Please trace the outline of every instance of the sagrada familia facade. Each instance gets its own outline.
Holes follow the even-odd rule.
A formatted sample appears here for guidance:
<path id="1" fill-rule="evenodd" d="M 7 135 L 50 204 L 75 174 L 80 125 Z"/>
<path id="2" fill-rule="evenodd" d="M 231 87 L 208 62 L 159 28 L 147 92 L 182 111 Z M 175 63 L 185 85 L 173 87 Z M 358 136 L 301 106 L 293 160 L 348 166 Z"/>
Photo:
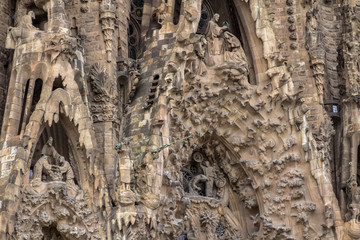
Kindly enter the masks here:
<path id="1" fill-rule="evenodd" d="M 0 0 L 0 239 L 39 240 L 81 239 L 148 240 L 238 240 L 360 239 L 360 0 Z"/>

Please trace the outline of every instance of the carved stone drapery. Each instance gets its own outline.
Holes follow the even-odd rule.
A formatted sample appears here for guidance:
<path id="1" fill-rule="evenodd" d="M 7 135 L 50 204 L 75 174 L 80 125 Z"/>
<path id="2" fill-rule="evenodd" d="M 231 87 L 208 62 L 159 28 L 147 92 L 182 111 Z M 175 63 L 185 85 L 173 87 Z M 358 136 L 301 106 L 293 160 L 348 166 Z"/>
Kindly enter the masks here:
<path id="1" fill-rule="evenodd" d="M 104 38 L 105 43 L 105 47 L 107 55 L 107 61 L 110 62 L 112 61 L 112 56 L 113 46 L 115 27 L 116 17 L 115 13 L 116 9 L 116 7 L 112 0 L 103 0 L 101 4 L 100 5 L 100 21 Z"/>

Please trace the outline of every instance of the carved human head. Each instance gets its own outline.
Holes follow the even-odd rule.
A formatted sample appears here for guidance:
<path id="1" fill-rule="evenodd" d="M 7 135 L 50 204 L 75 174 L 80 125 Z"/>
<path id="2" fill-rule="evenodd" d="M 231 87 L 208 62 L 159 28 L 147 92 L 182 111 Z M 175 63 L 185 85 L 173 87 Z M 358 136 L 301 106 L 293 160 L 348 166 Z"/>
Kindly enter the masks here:
<path id="1" fill-rule="evenodd" d="M 217 13 L 215 13 L 213 17 L 213 19 L 216 21 L 214 22 L 218 22 L 220 17 L 221 16 Z"/>
<path id="2" fill-rule="evenodd" d="M 65 162 L 65 158 L 62 156 L 60 156 L 59 159 L 59 163 L 64 163 Z"/>
<path id="3" fill-rule="evenodd" d="M 32 19 L 35 19 L 35 13 L 33 11 L 29 11 L 28 14 Z"/>
<path id="4" fill-rule="evenodd" d="M 52 146 L 53 142 L 53 138 L 51 137 L 50 136 L 47 142 L 48 145 L 51 146 Z"/>
<path id="5" fill-rule="evenodd" d="M 205 45 L 207 44 L 207 41 L 205 37 L 201 37 L 200 41 Z"/>

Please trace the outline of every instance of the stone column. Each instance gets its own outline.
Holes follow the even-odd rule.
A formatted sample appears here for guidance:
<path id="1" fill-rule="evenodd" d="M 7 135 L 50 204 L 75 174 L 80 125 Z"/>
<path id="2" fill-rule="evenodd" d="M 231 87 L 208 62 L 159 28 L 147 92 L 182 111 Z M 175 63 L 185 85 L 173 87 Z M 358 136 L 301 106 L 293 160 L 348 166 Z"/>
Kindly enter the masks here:
<path id="1" fill-rule="evenodd" d="M 11 61 L 9 53 L 10 53 L 5 47 L 5 42 L 7 29 L 11 25 L 12 17 L 11 15 L 12 1 L 8 0 L 4 0 L 0 2 L 0 117 L 0 130 L 1 130 L 3 119 L 5 109 L 6 95 L 7 88 L 8 84 L 8 76 L 6 71 L 6 66 L 10 64 Z"/>

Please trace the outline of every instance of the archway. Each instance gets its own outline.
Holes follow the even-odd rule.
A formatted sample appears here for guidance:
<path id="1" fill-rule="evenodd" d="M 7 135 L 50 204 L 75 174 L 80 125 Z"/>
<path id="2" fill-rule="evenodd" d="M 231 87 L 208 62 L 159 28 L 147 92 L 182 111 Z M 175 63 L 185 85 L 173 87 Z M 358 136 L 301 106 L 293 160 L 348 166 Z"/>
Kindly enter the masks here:
<path id="1" fill-rule="evenodd" d="M 252 187 L 255 183 L 253 177 L 249 175 L 244 169 L 238 157 L 229 149 L 230 144 L 221 138 L 214 135 L 194 139 L 176 144 L 171 150 L 166 164 L 164 170 L 163 188 L 169 186 L 167 193 L 167 197 L 174 200 L 167 200 L 169 205 L 162 209 L 165 213 L 172 210 L 175 218 L 182 219 L 182 224 L 187 227 L 181 231 L 185 233 L 179 236 L 190 239 L 192 238 L 201 239 L 247 239 L 254 235 L 259 231 L 260 225 L 259 217 L 261 213 L 262 199 L 259 192 Z M 181 207 L 183 203 L 188 201 L 189 203 L 185 209 Z M 174 199 L 177 200 L 175 205 Z"/>

